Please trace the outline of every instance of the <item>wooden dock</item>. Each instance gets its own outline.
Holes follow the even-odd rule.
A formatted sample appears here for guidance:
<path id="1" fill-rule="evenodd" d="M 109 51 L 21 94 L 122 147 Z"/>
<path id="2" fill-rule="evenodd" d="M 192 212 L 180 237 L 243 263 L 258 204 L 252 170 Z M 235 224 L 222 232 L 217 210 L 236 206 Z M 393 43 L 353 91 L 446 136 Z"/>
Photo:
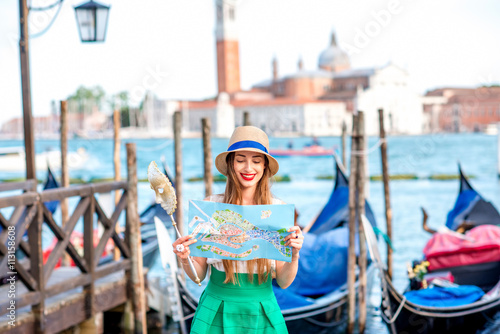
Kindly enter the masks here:
<path id="1" fill-rule="evenodd" d="M 102 333 L 104 313 L 121 305 L 128 305 L 120 309 L 130 310 L 124 317 L 122 332 L 146 333 L 144 286 L 139 219 L 137 208 L 137 185 L 135 145 L 127 143 L 128 181 L 93 184 L 47 190 L 38 194 L 34 179 L 23 182 L 0 184 L 0 193 L 16 190 L 20 194 L 0 198 L 0 209 L 12 207 L 10 218 L 0 214 L 0 275 L 3 284 L 0 288 L 0 333 L 56 333 L 79 326 L 90 327 L 89 333 Z M 56 200 L 60 201 L 76 197 L 77 205 L 62 224 L 58 224 L 44 203 Z M 118 192 L 120 198 L 112 214 L 108 217 L 97 200 L 98 194 Z M 48 227 L 58 241 L 47 259 L 43 260 L 42 234 Z M 102 255 L 110 238 L 119 251 L 119 258 L 103 260 Z M 83 223 L 83 249 L 69 238 L 78 222 Z M 77 266 L 55 268 L 66 253 Z M 116 232 L 116 226 L 122 212 L 126 217 L 124 234 Z M 97 241 L 94 232 L 98 226 L 102 227 L 103 232 Z"/>

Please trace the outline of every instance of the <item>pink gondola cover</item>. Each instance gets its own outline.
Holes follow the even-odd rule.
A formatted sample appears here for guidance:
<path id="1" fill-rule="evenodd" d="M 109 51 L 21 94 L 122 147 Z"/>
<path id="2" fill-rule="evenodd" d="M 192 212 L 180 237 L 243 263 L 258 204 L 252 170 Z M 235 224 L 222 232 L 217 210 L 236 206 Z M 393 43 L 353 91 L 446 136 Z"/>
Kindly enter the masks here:
<path id="1" fill-rule="evenodd" d="M 453 267 L 469 265 L 489 262 L 500 261 L 500 227 L 493 225 L 480 225 L 466 232 L 467 241 L 448 233 L 435 233 L 425 246 L 423 252 L 429 264 L 429 271 L 433 271 Z"/>

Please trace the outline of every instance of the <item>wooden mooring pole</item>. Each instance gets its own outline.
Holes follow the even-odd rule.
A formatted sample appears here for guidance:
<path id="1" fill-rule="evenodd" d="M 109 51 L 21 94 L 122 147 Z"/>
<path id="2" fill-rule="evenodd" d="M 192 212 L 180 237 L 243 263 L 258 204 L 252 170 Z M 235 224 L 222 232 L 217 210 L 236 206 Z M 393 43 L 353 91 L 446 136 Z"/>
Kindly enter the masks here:
<path id="1" fill-rule="evenodd" d="M 356 277 L 356 265 L 359 269 L 358 280 L 359 281 L 357 294 L 359 307 L 359 333 L 364 333 L 367 315 L 366 311 L 367 279 L 366 275 L 367 263 L 367 252 L 364 232 L 361 222 L 361 217 L 365 211 L 365 156 L 365 148 L 364 113 L 360 111 L 355 115 L 353 115 L 353 123 L 351 145 L 351 154 L 349 184 L 349 237 L 348 260 L 348 322 L 347 333 L 354 333 L 356 314 L 356 291 L 355 287 Z M 356 231 L 358 231 L 359 251 L 358 261 L 356 261 L 355 244 L 355 237 Z"/>
<path id="2" fill-rule="evenodd" d="M 211 143 L 211 123 L 209 118 L 204 118 L 201 120 L 202 124 L 203 152 L 204 162 L 204 175 L 205 193 L 205 197 L 212 196 L 212 191 L 213 177 L 211 169 L 212 164 Z"/>
<path id="3" fill-rule="evenodd" d="M 500 122 L 498 123 L 497 124 L 497 172 L 499 179 L 500 177 Z"/>
<path id="4" fill-rule="evenodd" d="M 28 15 L 29 11 L 28 9 L 27 0 L 19 0 L 20 39 L 19 43 L 21 75 L 22 93 L 23 116 L 24 130 L 24 140 L 26 163 L 26 179 L 37 179 L 36 175 L 35 154 L 34 130 L 33 123 L 31 94 L 29 45 L 29 36 L 28 25 L 29 19 Z"/>
<path id="5" fill-rule="evenodd" d="M 252 125 L 250 119 L 250 113 L 248 111 L 244 111 L 243 114 L 243 124 L 244 126 L 248 126 Z"/>
<path id="6" fill-rule="evenodd" d="M 365 146 L 366 140 L 365 131 L 364 114 L 362 111 L 358 111 L 358 136 L 357 163 L 356 192 L 358 195 L 356 205 L 358 229 L 359 251 L 358 263 L 359 271 L 358 282 L 359 280 L 358 291 L 359 321 L 359 333 L 364 333 L 366 324 L 367 312 L 367 302 L 366 298 L 367 294 L 367 278 L 366 274 L 367 266 L 367 256 L 366 239 L 362 223 L 361 218 L 365 213 L 365 201 L 366 165 L 365 167 L 366 159 Z"/>
<path id="7" fill-rule="evenodd" d="M 347 162 L 346 159 L 346 138 L 347 126 L 345 121 L 343 121 L 341 131 L 342 129 L 341 136 L 341 140 L 342 158 L 342 163 L 345 167 Z"/>
<path id="8" fill-rule="evenodd" d="M 43 265 L 42 238 L 42 227 L 44 219 L 43 212 L 43 202 L 39 202 L 35 204 L 37 207 L 37 212 L 36 217 L 30 225 L 28 229 L 28 239 L 30 251 L 30 274 L 35 281 L 39 292 L 39 302 L 31 306 L 34 317 L 34 327 L 36 333 L 44 333 L 46 328 L 45 315 L 46 310 L 45 305 L 45 301 L 46 295 L 44 271 Z"/>
<path id="9" fill-rule="evenodd" d="M 176 221 L 180 234 L 184 236 L 183 225 L 183 209 L 182 186 L 182 138 L 181 134 L 182 126 L 182 115 L 181 111 L 176 111 L 173 116 L 174 122 L 173 121 L 174 131 L 174 149 L 175 171 L 175 184 L 178 207 L 176 214 Z"/>
<path id="10" fill-rule="evenodd" d="M 68 129 L 67 112 L 68 114 L 67 105 L 67 101 L 60 101 L 60 140 L 61 162 L 61 186 L 64 188 L 69 187 L 70 183 L 68 161 L 67 162 L 68 144 Z M 68 219 L 68 198 L 65 198 L 60 201 L 61 209 L 61 222 L 63 228 L 65 226 Z M 70 263 L 70 259 L 66 253 L 62 260 L 62 265 L 67 267 Z"/>
<path id="11" fill-rule="evenodd" d="M 349 196 L 348 200 L 349 214 L 349 224 L 348 222 L 349 232 L 348 259 L 348 273 L 347 277 L 348 295 L 348 318 L 347 333 L 350 334 L 354 332 L 355 320 L 356 298 L 355 290 L 356 268 L 355 240 L 356 224 L 356 178 L 358 166 L 357 161 L 357 157 L 355 153 L 358 149 L 358 131 L 357 127 L 358 119 L 358 115 L 353 115 L 353 123 L 351 139 L 351 154 L 350 165 L 349 188 Z"/>
<path id="12" fill-rule="evenodd" d="M 384 120 L 384 113 L 383 109 L 378 109 L 379 117 L 379 125 L 381 145 L 380 147 L 381 153 L 382 169 L 382 173 L 384 188 L 385 211 L 386 223 L 386 232 L 389 240 L 392 240 L 392 210 L 390 200 L 389 176 L 388 165 L 387 146 L 385 129 Z M 392 248 L 387 244 L 387 273 L 392 279 Z"/>
<path id="13" fill-rule="evenodd" d="M 143 260 L 142 256 L 140 224 L 138 211 L 137 176 L 137 166 L 136 147 L 135 143 L 126 143 L 127 157 L 127 175 L 128 179 L 127 192 L 127 200 L 126 223 L 128 226 L 128 235 L 127 237 L 130 247 L 131 269 L 127 274 L 129 281 L 129 294 L 131 298 L 131 302 L 133 311 L 134 327 L 134 333 L 147 333 L 146 325 L 146 303 L 144 289 Z"/>
<path id="14" fill-rule="evenodd" d="M 121 181 L 120 168 L 121 170 L 120 151 L 121 144 L 120 139 L 120 135 L 121 119 L 119 110 L 114 110 L 113 114 L 114 144 L 113 151 L 114 173 L 114 181 Z M 113 258 L 116 262 L 120 257 L 120 253 L 119 249 L 115 245 L 113 254 Z M 120 198 L 120 191 L 116 190 L 115 193 L 115 207 L 118 203 Z M 117 233 L 121 232 L 118 224 L 115 227 Z"/>

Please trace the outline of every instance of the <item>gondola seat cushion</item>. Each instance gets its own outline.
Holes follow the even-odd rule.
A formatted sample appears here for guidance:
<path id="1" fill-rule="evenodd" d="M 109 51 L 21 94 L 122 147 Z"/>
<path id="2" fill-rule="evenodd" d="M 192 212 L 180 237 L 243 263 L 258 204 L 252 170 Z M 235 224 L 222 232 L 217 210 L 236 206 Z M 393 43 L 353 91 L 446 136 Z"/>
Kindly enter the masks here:
<path id="1" fill-rule="evenodd" d="M 456 287 L 436 287 L 406 292 L 404 295 L 407 299 L 409 301 L 417 305 L 431 307 L 452 307 L 470 304 L 480 299 L 485 294 L 479 287 L 471 285 L 463 285 Z"/>
<path id="2" fill-rule="evenodd" d="M 449 233 L 435 233 L 427 243 L 423 252 L 427 261 L 429 261 L 429 271 L 434 271 L 454 267 L 467 266 L 484 263 L 500 261 L 500 227 L 493 225 L 481 225 L 472 229 L 465 234 L 465 239 L 461 238 Z"/>

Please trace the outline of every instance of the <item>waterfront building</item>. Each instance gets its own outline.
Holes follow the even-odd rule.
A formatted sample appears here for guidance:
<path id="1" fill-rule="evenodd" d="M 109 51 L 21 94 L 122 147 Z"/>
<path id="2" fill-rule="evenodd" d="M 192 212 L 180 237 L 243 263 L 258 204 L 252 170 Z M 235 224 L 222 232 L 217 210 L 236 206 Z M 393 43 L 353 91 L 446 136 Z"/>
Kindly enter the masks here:
<path id="1" fill-rule="evenodd" d="M 421 97 L 410 88 L 408 72 L 392 63 L 379 68 L 357 69 L 351 68 L 349 56 L 338 46 L 335 33 L 331 34 L 330 45 L 319 54 L 317 70 L 304 70 L 303 60 L 299 59 L 296 73 L 282 77 L 279 76 L 278 59 L 274 58 L 271 63 L 271 78 L 255 84 L 249 91 L 241 91 L 240 86 L 238 35 L 236 29 L 236 1 L 216 0 L 216 29 L 215 34 L 217 53 L 218 98 L 202 101 L 188 101 L 183 110 L 188 121 L 184 130 L 193 135 L 201 130 L 201 118 L 206 117 L 212 119 L 212 133 L 217 136 L 228 136 L 234 127 L 242 124 L 243 112 L 249 112 L 252 124 L 260 127 L 272 136 L 307 135 L 325 136 L 340 135 L 342 122 L 347 123 L 349 130 L 353 112 L 360 110 L 365 112 L 367 135 L 378 135 L 378 109 L 384 108 L 388 134 L 419 134 L 423 132 L 424 126 L 423 107 Z M 223 126 L 229 131 L 222 131 Z M 231 109 L 235 111 L 231 117 Z"/>
<path id="2" fill-rule="evenodd" d="M 426 124 L 425 127 L 430 132 L 440 131 L 453 132 L 481 132 L 486 130 L 490 124 L 500 122 L 500 87 L 496 86 L 487 87 L 487 86 L 475 88 L 454 88 L 448 87 L 431 90 L 425 94 L 424 101 L 424 108 Z"/>

